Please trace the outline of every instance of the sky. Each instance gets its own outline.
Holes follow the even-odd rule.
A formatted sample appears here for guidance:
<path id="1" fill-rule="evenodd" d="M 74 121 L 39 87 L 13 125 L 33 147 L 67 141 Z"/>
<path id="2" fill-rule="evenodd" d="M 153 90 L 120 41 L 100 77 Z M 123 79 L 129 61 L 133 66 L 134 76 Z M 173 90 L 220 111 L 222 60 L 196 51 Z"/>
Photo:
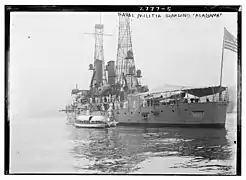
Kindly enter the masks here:
<path id="1" fill-rule="evenodd" d="M 93 64 L 94 46 L 95 40 L 93 36 L 84 33 L 94 33 L 94 25 L 100 22 L 100 13 L 88 12 L 12 12 L 10 26 L 10 64 L 9 68 L 10 98 L 10 110 L 11 116 L 21 115 L 26 116 L 35 116 L 47 114 L 54 112 L 71 102 L 71 90 L 77 83 L 80 89 L 89 89 L 92 72 L 88 70 L 89 64 Z M 137 69 L 141 69 L 143 77 L 142 84 L 146 84 L 151 89 L 168 84 L 196 86 L 213 85 L 219 85 L 220 70 L 224 27 L 235 36 L 237 35 L 237 13 L 223 13 L 219 18 L 165 18 L 166 13 L 161 13 L 162 18 L 132 18 L 131 24 L 133 52 Z M 114 36 L 105 36 L 104 41 L 104 57 L 105 61 L 116 60 L 117 52 L 118 26 L 118 13 L 114 12 L 110 13 L 103 12 L 101 20 L 104 25 L 104 32 Z M 230 86 L 236 85 L 237 59 L 236 53 L 226 50 L 224 52 L 223 85 Z"/>

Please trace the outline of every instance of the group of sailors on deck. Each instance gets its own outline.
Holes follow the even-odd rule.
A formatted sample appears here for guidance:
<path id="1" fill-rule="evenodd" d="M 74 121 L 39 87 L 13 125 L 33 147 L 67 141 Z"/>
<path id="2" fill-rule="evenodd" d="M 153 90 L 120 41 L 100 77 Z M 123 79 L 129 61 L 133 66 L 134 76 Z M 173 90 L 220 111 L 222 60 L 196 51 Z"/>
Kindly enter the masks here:
<path id="1" fill-rule="evenodd" d="M 200 98 L 193 97 L 191 98 L 185 97 L 185 93 L 181 95 L 170 98 L 165 97 L 161 96 L 157 98 L 156 97 L 152 97 L 148 95 L 143 98 L 144 99 L 126 100 L 129 99 L 124 96 L 109 95 L 107 96 L 96 96 L 85 99 L 85 103 L 81 103 L 84 104 L 88 104 L 88 105 L 85 110 L 84 108 L 83 110 L 98 111 L 106 112 L 116 110 L 125 109 L 130 107 L 135 108 L 137 107 L 137 104 L 142 107 L 149 107 L 163 105 L 172 105 L 180 103 L 196 103 L 200 102 Z M 206 102 L 210 102 L 208 98 L 206 98 Z"/>
<path id="2" fill-rule="evenodd" d="M 116 101 L 120 102 L 124 101 L 125 98 L 124 95 L 120 96 L 113 95 L 110 95 L 106 96 L 100 96 L 90 97 L 89 100 L 90 103 L 105 103 L 116 102 Z"/>
<path id="3" fill-rule="evenodd" d="M 126 108 L 128 102 L 124 100 L 127 99 L 123 96 L 109 95 L 107 96 L 97 96 L 91 97 L 84 101 L 82 102 L 85 102 L 81 104 L 88 104 L 90 105 L 86 108 L 89 109 L 91 110 L 89 111 L 108 111 L 108 109 L 112 109 L 114 110 L 119 109 Z"/>

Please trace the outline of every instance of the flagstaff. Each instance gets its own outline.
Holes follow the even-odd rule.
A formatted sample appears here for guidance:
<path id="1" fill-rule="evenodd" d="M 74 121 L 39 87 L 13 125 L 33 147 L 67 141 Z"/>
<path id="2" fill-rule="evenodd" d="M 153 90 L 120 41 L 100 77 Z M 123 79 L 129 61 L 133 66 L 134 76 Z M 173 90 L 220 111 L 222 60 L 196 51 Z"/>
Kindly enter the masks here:
<path id="1" fill-rule="evenodd" d="M 224 27 L 223 43 L 222 48 L 222 53 L 221 64 L 220 81 L 220 88 L 222 84 L 223 70 L 223 65 L 224 53 L 224 49 L 226 49 L 234 52 L 237 53 L 237 39 Z M 221 93 L 219 93 L 219 98 L 221 101 Z"/>
<path id="2" fill-rule="evenodd" d="M 223 35 L 222 51 L 221 64 L 221 66 L 220 78 L 220 82 L 219 86 L 221 87 L 222 83 L 223 69 L 223 64 L 224 50 L 224 38 L 225 40 L 224 36 L 225 38 L 225 33 Z M 222 94 L 220 91 L 219 96 L 219 100 L 221 100 Z M 225 28 L 224 26 L 224 33 L 225 32 Z"/>
<path id="3" fill-rule="evenodd" d="M 222 52 L 221 65 L 220 79 L 220 87 L 222 85 L 222 81 L 223 69 L 223 64 L 224 50 L 224 36 L 223 34 L 223 39 L 222 48 Z"/>

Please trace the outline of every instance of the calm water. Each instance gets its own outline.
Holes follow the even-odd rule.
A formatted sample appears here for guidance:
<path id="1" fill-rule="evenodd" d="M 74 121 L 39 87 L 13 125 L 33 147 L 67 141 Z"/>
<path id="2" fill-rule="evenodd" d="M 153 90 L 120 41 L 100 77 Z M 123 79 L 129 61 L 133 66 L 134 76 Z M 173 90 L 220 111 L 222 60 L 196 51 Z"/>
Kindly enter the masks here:
<path id="1" fill-rule="evenodd" d="M 226 129 L 179 128 L 143 128 L 119 127 L 107 129 L 77 129 L 67 120 L 65 116 L 48 118 L 24 119 L 16 119 L 11 122 L 10 161 L 10 172 L 26 173 L 30 172 L 47 173 L 131 173 L 129 174 L 138 173 L 187 174 L 235 174 L 236 157 L 236 144 L 233 143 L 236 141 L 236 114 L 228 114 L 227 117 Z"/>

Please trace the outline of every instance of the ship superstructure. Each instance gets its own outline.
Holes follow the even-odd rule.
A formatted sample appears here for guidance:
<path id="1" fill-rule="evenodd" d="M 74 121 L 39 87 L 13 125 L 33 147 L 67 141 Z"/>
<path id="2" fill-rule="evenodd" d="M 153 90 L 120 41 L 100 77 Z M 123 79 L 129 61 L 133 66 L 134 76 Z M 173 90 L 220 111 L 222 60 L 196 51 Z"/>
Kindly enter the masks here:
<path id="1" fill-rule="evenodd" d="M 72 90 L 73 103 L 70 109 L 83 109 L 83 104 L 88 103 L 95 103 L 99 106 L 98 104 L 103 103 L 108 103 L 114 101 L 121 101 L 126 100 L 129 94 L 143 93 L 148 91 L 148 86 L 141 86 L 141 70 L 136 70 L 136 68 L 133 53 L 131 36 L 130 19 L 129 17 L 119 17 L 119 21 L 118 44 L 116 61 L 111 60 L 106 63 L 105 64 L 104 55 L 103 37 L 106 36 L 112 36 L 112 35 L 104 33 L 104 25 L 100 23 L 95 25 L 94 33 L 84 33 L 89 34 L 95 36 L 95 45 L 93 63 L 89 65 L 89 69 L 92 73 L 91 81 L 89 86 L 89 90 L 79 90 L 76 85 L 76 88 Z M 109 107 L 108 104 L 105 108 Z"/>
<path id="2" fill-rule="evenodd" d="M 101 99 L 104 96 L 117 96 L 114 98 L 118 99 L 120 95 L 125 97 L 129 94 L 139 93 L 148 91 L 148 86 L 141 86 L 141 70 L 136 70 L 132 46 L 131 34 L 130 21 L 130 17 L 119 17 L 119 24 L 117 56 L 116 62 L 111 60 L 105 64 L 104 58 L 103 37 L 106 36 L 111 36 L 108 34 L 104 34 L 104 24 L 95 24 L 95 33 L 85 33 L 88 34 L 93 34 L 95 37 L 95 43 L 94 64 L 89 64 L 89 69 L 93 72 L 90 85 L 90 91 L 89 95 L 91 99 L 97 97 Z"/>

